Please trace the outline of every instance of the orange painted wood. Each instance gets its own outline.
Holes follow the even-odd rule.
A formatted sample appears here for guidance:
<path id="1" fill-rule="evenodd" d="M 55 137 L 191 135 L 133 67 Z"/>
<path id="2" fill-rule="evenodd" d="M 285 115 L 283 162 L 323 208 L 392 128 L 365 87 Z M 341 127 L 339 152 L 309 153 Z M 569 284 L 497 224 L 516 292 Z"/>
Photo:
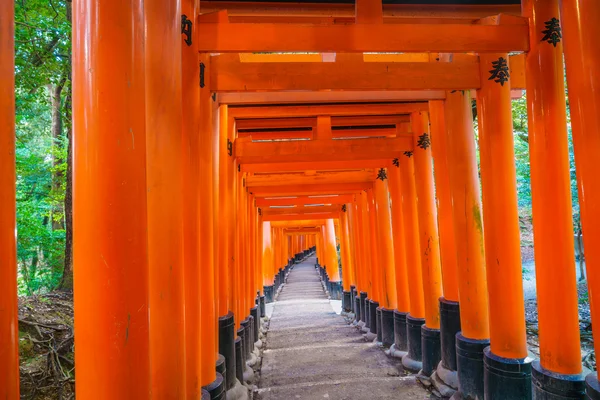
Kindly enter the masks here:
<path id="1" fill-rule="evenodd" d="M 310 173 L 293 173 L 271 174 L 258 174 L 247 177 L 246 185 L 251 191 L 255 187 L 271 187 L 299 185 L 324 184 L 364 183 L 374 181 L 376 173 L 372 170 L 366 169 L 365 170 L 345 171 L 333 171 Z"/>
<path id="2" fill-rule="evenodd" d="M 209 53 L 254 52 L 305 52 L 309 51 L 324 52 L 444 52 L 451 53 L 472 52 L 508 52 L 529 50 L 527 25 L 503 25 L 493 26 L 454 24 L 378 24 L 330 25 L 255 23 L 208 23 L 200 25 L 198 35 L 203 38 L 200 44 L 200 51 Z"/>
<path id="3" fill-rule="evenodd" d="M 218 278 L 218 288 L 217 292 L 218 300 L 218 316 L 226 316 L 230 310 L 230 278 L 229 258 L 233 255 L 230 255 L 229 236 L 231 209 L 229 204 L 230 190 L 228 176 L 228 170 L 232 158 L 228 156 L 227 147 L 227 143 L 228 133 L 230 129 L 229 125 L 228 108 L 226 105 L 221 105 L 218 110 L 219 120 L 219 134 L 217 142 L 217 150 L 215 156 L 218 160 L 218 200 L 215 204 L 217 205 L 219 218 L 214 218 L 218 227 L 218 231 L 215 237 L 218 241 L 217 252 L 217 258 L 218 266 L 217 270 Z"/>
<path id="4" fill-rule="evenodd" d="M 274 118 L 252 119 L 237 118 L 235 122 L 237 130 L 250 129 L 260 129 L 283 128 L 306 128 L 316 126 L 316 117 L 300 117 L 296 118 L 290 117 L 288 118 Z M 235 109 L 232 108 L 233 115 L 235 115 Z"/>
<path id="5" fill-rule="evenodd" d="M 374 24 L 383 22 L 383 6 L 381 0 L 355 0 L 355 17 L 356 23 L 365 24 Z"/>
<path id="6" fill-rule="evenodd" d="M 336 237 L 334 229 L 334 219 L 327 219 L 324 228 L 325 233 L 324 240 L 324 247 L 325 258 L 324 263 L 331 282 L 338 282 L 341 280 L 338 265 L 338 257 L 336 247 Z"/>
<path id="7" fill-rule="evenodd" d="M 201 358 L 200 354 L 201 308 L 199 292 L 201 279 L 199 257 L 200 253 L 199 228 L 199 198 L 200 192 L 199 183 L 199 158 L 200 100 L 200 87 L 197 42 L 193 40 L 191 46 L 183 45 L 181 49 L 182 65 L 182 87 L 186 88 L 182 93 L 182 146 L 181 150 L 183 189 L 183 264 L 185 315 L 185 362 L 186 394 L 187 398 L 198 398 L 201 394 Z M 199 0 L 183 0 L 181 4 L 181 12 L 191 17 L 198 14 Z"/>
<path id="8" fill-rule="evenodd" d="M 0 150 L 0 252 L 3 256 L 0 265 L 0 320 L 0 398 L 11 400 L 19 400 L 19 356 L 18 333 L 17 267 L 16 246 L 16 205 L 15 134 L 15 99 L 14 56 L 15 52 L 14 41 L 14 2 L 6 1 L 0 4 Z M 121 46 L 126 48 L 129 43 L 126 37 Z"/>
<path id="9" fill-rule="evenodd" d="M 354 195 L 337 195 L 333 196 L 303 196 L 293 197 L 271 198 L 256 198 L 256 206 L 260 207 L 281 206 L 285 206 L 294 205 L 298 206 L 316 204 L 342 204 L 349 203 L 354 201 Z"/>
<path id="10" fill-rule="evenodd" d="M 458 283 L 457 260 L 454 227 L 452 197 L 450 185 L 447 155 L 448 147 L 448 141 L 445 118 L 444 101 L 430 101 L 430 107 L 432 154 L 434 165 L 434 174 L 437 203 L 437 221 L 439 233 L 443 296 L 446 300 L 458 302 Z"/>
<path id="11" fill-rule="evenodd" d="M 333 104 L 283 106 L 279 105 L 245 107 L 239 106 L 230 108 L 230 116 L 236 119 L 277 118 L 287 118 L 292 117 L 296 118 L 315 117 L 319 115 L 328 115 L 332 117 L 332 122 L 335 126 L 335 117 L 376 116 L 405 115 L 413 112 L 424 111 L 428 111 L 428 103 L 422 102 L 388 102 L 380 104 Z"/>
<path id="12" fill-rule="evenodd" d="M 545 22 L 559 15 L 558 0 L 528 0 L 523 3 L 525 15 L 530 17 L 531 50 L 526 59 L 529 142 L 530 158 L 533 226 L 539 327 L 540 361 L 544 369 L 563 374 L 577 374 L 582 372 L 578 315 L 577 273 L 573 267 L 574 253 L 572 206 L 570 187 L 566 109 L 562 47 L 562 41 L 555 46 L 544 39 Z"/>
<path id="13" fill-rule="evenodd" d="M 397 305 L 396 307 L 398 311 L 408 313 L 410 309 L 409 282 L 408 273 L 406 248 L 407 244 L 405 234 L 405 219 L 402 208 L 402 191 L 399 165 L 399 161 L 391 167 L 387 169 L 392 218 L 392 233 L 394 249 L 394 257 L 397 299 Z"/>
<path id="14" fill-rule="evenodd" d="M 489 298 L 490 332 L 491 351 L 498 356 L 506 358 L 525 358 L 527 354 L 520 239 L 519 215 L 518 211 L 510 82 L 500 85 L 494 81 L 486 80 L 477 94 L 480 160 L 480 171 L 481 177 L 486 266 Z M 481 55 L 482 67 L 481 71 L 482 77 L 489 75 L 489 69 L 485 65 L 490 66 L 501 57 L 508 59 L 506 53 Z"/>
<path id="15" fill-rule="evenodd" d="M 381 304 L 385 302 L 383 299 L 384 294 L 383 277 L 383 267 L 380 263 L 380 257 L 378 249 L 379 243 L 376 208 L 372 184 L 371 187 L 367 189 L 366 193 L 368 212 L 367 219 L 370 233 L 366 242 L 369 247 L 370 245 L 371 269 L 371 291 L 370 298 L 378 302 Z"/>
<path id="16" fill-rule="evenodd" d="M 271 224 L 273 228 L 291 228 L 314 227 L 320 227 L 325 223 L 325 219 L 311 219 L 307 220 L 300 220 L 296 221 L 292 220 L 288 221 L 280 221 L 272 222 Z"/>
<path id="17" fill-rule="evenodd" d="M 262 235 L 262 274 L 263 280 L 262 282 L 264 286 L 269 286 L 273 285 L 274 281 L 274 276 L 272 273 L 273 269 L 274 259 L 271 224 L 267 221 L 263 222 Z"/>
<path id="18" fill-rule="evenodd" d="M 411 116 L 414 134 L 415 148 L 413 155 L 415 170 L 415 184 L 416 188 L 420 247 L 421 251 L 421 270 L 423 278 L 423 284 L 426 326 L 432 329 L 440 329 L 439 299 L 442 295 L 442 282 L 436 200 L 434 195 L 433 168 L 431 149 L 428 112 L 415 113 Z M 426 139 L 430 143 L 423 143 Z"/>
<path id="19" fill-rule="evenodd" d="M 330 205 L 328 206 L 317 206 L 303 207 L 267 208 L 263 208 L 262 212 L 265 217 L 269 216 L 282 215 L 302 215 L 318 213 L 330 213 L 339 212 L 341 208 L 340 205 Z"/>
<path id="20" fill-rule="evenodd" d="M 378 246 L 377 250 L 381 276 L 381 292 L 380 307 L 391 310 L 397 309 L 397 291 L 395 271 L 395 266 L 394 249 L 390 208 L 388 181 L 387 177 L 384 179 L 376 179 L 373 185 L 374 203 L 377 222 L 377 230 Z"/>
<path id="21" fill-rule="evenodd" d="M 391 160 L 388 158 L 380 158 L 382 159 L 366 160 L 332 161 L 298 162 L 287 163 L 283 162 L 275 163 L 269 163 L 269 162 L 253 164 L 245 164 L 241 165 L 241 172 L 247 172 L 263 173 L 274 172 L 296 172 L 308 170 L 315 170 L 319 171 L 336 170 L 363 169 L 362 168 L 374 169 L 391 166 Z"/>
<path id="22" fill-rule="evenodd" d="M 362 246 L 362 262 L 364 286 L 363 291 L 367 293 L 369 298 L 372 296 L 373 291 L 371 270 L 372 268 L 372 264 L 370 240 L 370 233 L 371 235 L 368 210 L 367 194 L 366 191 L 362 191 L 357 197 L 358 223 L 359 242 Z"/>
<path id="23" fill-rule="evenodd" d="M 262 219 L 265 221 L 272 221 L 270 222 L 279 221 L 294 221 L 292 222 L 311 221 L 317 219 L 335 219 L 339 218 L 339 212 L 331 212 L 329 213 L 319 213 L 296 215 L 280 215 L 266 216 Z"/>
<path id="24" fill-rule="evenodd" d="M 598 3 L 592 0 L 561 2 L 561 23 L 563 30 L 565 56 L 572 127 L 579 195 L 582 228 L 584 233 L 585 258 L 587 270 L 587 282 L 593 320 L 598 321 L 600 307 L 597 302 L 600 297 L 600 231 L 597 222 L 600 218 L 599 212 L 600 190 L 600 174 L 597 157 L 600 147 L 600 122 L 597 117 L 600 106 L 598 91 L 600 77 L 597 68 L 600 53 L 598 47 L 599 25 L 593 22 L 599 14 Z M 593 325 L 594 343 L 596 351 L 600 351 L 599 324 Z"/>
<path id="25" fill-rule="evenodd" d="M 236 157 L 241 164 L 253 164 L 269 162 L 284 163 L 317 161 L 321 160 L 336 161 L 344 161 L 392 159 L 398 154 L 412 150 L 412 144 L 410 136 L 391 138 L 343 139 L 332 141 L 326 145 L 318 141 L 263 142 L 259 143 L 253 142 L 246 139 L 236 139 L 234 144 Z"/>
<path id="26" fill-rule="evenodd" d="M 289 235 L 287 236 L 302 235 L 313 233 L 318 233 L 320 232 L 320 228 L 287 228 L 289 229 L 284 229 L 284 234 Z"/>
<path id="27" fill-rule="evenodd" d="M 325 63 L 303 62 L 261 62 L 243 63 L 231 55 L 212 56 L 215 67 L 210 74 L 211 84 L 217 92 L 273 91 L 284 90 L 306 91 L 311 90 L 466 90 L 480 87 L 480 80 L 477 63 L 463 62 L 346 62 Z"/>
<path id="28" fill-rule="evenodd" d="M 445 116 L 448 141 L 447 159 L 453 203 L 453 215 L 458 271 L 458 284 L 462 335 L 472 339 L 489 339 L 488 300 L 486 276 L 480 187 L 476 160 L 471 99 L 468 92 L 447 93 L 445 105 Z"/>
<path id="29" fill-rule="evenodd" d="M 269 196 L 304 195 L 340 194 L 345 194 L 354 193 L 365 190 L 371 186 L 371 183 L 365 182 L 354 182 L 352 183 L 343 183 L 337 184 L 333 183 L 327 184 L 287 185 L 285 186 L 258 186 L 252 188 L 252 193 L 258 196 L 264 197 Z"/>
<path id="30" fill-rule="evenodd" d="M 425 318 L 425 313 L 423 283 L 420 243 L 419 238 L 418 213 L 415 183 L 415 173 L 414 158 L 405 154 L 398 158 L 400 173 L 400 178 L 402 197 L 402 210 L 404 217 L 404 235 L 406 246 L 406 261 L 408 272 L 407 274 L 409 287 L 410 305 L 410 315 L 415 318 Z"/>
<path id="31" fill-rule="evenodd" d="M 181 39 L 181 9 L 179 3 L 168 3 L 158 0 L 144 2 L 145 27 L 146 107 L 148 233 L 149 290 L 150 322 L 150 350 L 151 386 L 153 395 L 160 398 L 183 398 L 185 394 L 184 297 L 182 251 L 182 193 L 181 164 L 182 142 L 181 136 L 182 122 Z"/>

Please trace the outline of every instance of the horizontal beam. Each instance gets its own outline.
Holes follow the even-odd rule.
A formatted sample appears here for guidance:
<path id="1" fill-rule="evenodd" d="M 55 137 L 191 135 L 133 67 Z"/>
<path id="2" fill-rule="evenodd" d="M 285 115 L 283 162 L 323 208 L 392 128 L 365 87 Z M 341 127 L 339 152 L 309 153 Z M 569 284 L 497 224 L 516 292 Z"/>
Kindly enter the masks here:
<path id="1" fill-rule="evenodd" d="M 289 172 L 311 170 L 321 171 L 332 170 L 339 170 L 363 168 L 377 169 L 381 168 L 390 167 L 393 159 L 389 158 L 385 159 L 359 160 L 337 161 L 330 161 L 286 162 L 270 163 L 268 162 L 252 164 L 242 164 L 240 168 L 242 172 L 252 172 L 256 173 L 265 172 Z"/>
<path id="2" fill-rule="evenodd" d="M 480 79 L 479 64 L 470 62 L 338 62 L 332 63 L 310 62 L 240 62 L 237 55 L 222 55 L 211 58 L 211 90 L 218 92 L 231 92 L 292 90 L 296 91 L 327 90 L 467 90 L 480 87 Z"/>
<path id="3" fill-rule="evenodd" d="M 274 228 L 289 228 L 312 227 L 320 227 L 326 223 L 326 219 L 311 219 L 313 220 L 290 221 L 275 221 L 270 225 Z"/>
<path id="4" fill-rule="evenodd" d="M 237 130 L 259 129 L 310 128 L 317 127 L 316 117 L 303 117 L 299 118 L 275 118 L 253 119 L 237 119 L 235 123 Z M 363 116 L 334 116 L 331 120 L 332 127 L 362 126 L 385 125 L 395 125 L 405 123 L 410 123 L 410 115 L 381 115 Z"/>
<path id="5" fill-rule="evenodd" d="M 300 105 L 256 106 L 252 107 L 234 106 L 230 107 L 228 111 L 230 117 L 236 119 L 268 118 L 311 117 L 322 115 L 334 117 L 343 116 L 347 117 L 354 116 L 398 115 L 406 115 L 415 112 L 424 111 L 428 111 L 428 102 L 413 102 L 407 103 L 364 104 L 358 103 L 338 104 Z"/>
<path id="6" fill-rule="evenodd" d="M 277 52 L 441 52 L 449 53 L 529 51 L 529 34 L 527 24 L 485 25 L 443 24 L 354 24 L 346 25 L 247 23 L 201 23 L 197 28 L 199 52 L 212 53 Z"/>
<path id="7" fill-rule="evenodd" d="M 320 228 L 305 228 L 291 229 L 287 228 L 289 229 L 284 229 L 284 235 L 290 236 L 318 234 L 322 232 Z"/>
<path id="8" fill-rule="evenodd" d="M 301 221 L 319 219 L 335 219 L 339 218 L 339 212 L 332 212 L 330 213 L 321 213 L 298 215 L 268 215 L 263 217 L 263 221 Z"/>
<path id="9" fill-rule="evenodd" d="M 413 139 L 411 135 L 389 138 L 345 139 L 325 141 L 311 140 L 280 142 L 251 142 L 248 138 L 235 140 L 234 144 L 235 150 L 235 156 L 240 164 L 289 163 L 300 162 L 318 162 L 322 160 L 333 161 L 380 160 L 393 159 L 408 151 L 413 151 Z"/>
<path id="10" fill-rule="evenodd" d="M 274 208 L 262 208 L 262 213 L 263 217 L 265 216 L 282 215 L 301 215 L 321 213 L 332 213 L 341 211 L 341 205 L 329 205 L 327 206 L 294 207 Z"/>
<path id="11" fill-rule="evenodd" d="M 316 204 L 344 204 L 354 202 L 354 195 L 341 195 L 339 196 L 311 196 L 313 197 L 305 196 L 296 197 L 274 198 L 256 198 L 256 206 L 259 207 L 284 206 L 298 206 Z"/>
<path id="12" fill-rule="evenodd" d="M 254 132 L 238 132 L 237 137 L 243 138 L 246 137 L 251 137 L 253 141 L 262 140 L 289 139 L 314 139 L 314 132 L 305 130 L 297 131 L 282 130 L 280 131 Z M 395 137 L 397 133 L 397 128 L 374 128 L 372 129 L 353 129 L 335 130 L 331 133 L 333 138 L 356 138 L 379 137 Z"/>
<path id="13" fill-rule="evenodd" d="M 274 186 L 266 186 L 254 187 L 249 191 L 257 197 L 295 196 L 305 195 L 340 194 L 352 194 L 372 188 L 372 183 L 362 182 L 357 183 L 322 184 L 298 185 Z"/>
<path id="14" fill-rule="evenodd" d="M 290 173 L 268 174 L 251 175 L 246 178 L 246 186 L 251 192 L 254 187 L 288 186 L 293 185 L 326 184 L 355 183 L 368 182 L 373 182 L 376 177 L 376 172 L 372 170 L 361 170 L 359 171 L 347 171 L 300 173 Z"/>

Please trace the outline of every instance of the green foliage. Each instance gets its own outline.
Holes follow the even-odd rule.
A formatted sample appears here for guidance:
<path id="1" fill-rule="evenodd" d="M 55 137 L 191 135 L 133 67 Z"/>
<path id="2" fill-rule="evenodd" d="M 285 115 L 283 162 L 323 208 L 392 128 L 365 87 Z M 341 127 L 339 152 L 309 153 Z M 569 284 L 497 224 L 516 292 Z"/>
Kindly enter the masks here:
<path id="1" fill-rule="evenodd" d="M 60 282 L 64 265 L 65 231 L 63 206 L 65 193 L 66 152 L 68 144 L 62 128 L 56 136 L 52 130 L 52 106 L 51 95 L 56 87 L 68 88 L 70 84 L 70 56 L 71 52 L 70 3 L 58 0 L 16 0 L 15 5 L 16 24 L 15 28 L 16 52 L 15 64 L 16 102 L 17 219 L 19 287 L 20 294 L 31 294 L 55 289 Z M 62 90 L 58 104 L 62 126 L 68 126 L 70 112 L 65 105 L 67 90 Z"/>

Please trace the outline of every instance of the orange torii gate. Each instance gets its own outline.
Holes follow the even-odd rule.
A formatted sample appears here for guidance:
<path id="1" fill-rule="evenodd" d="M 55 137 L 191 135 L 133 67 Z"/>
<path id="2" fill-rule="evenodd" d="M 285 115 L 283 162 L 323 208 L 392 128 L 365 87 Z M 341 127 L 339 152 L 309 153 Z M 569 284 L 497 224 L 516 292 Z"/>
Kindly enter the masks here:
<path id="1" fill-rule="evenodd" d="M 408 368 L 422 368 L 426 376 L 436 370 L 464 396 L 511 399 L 531 398 L 532 379 L 536 398 L 599 396 L 598 378 L 581 367 L 568 169 L 563 54 L 563 33 L 573 116 L 573 132 L 593 319 L 597 317 L 594 294 L 600 286 L 596 218 L 598 133 L 597 38 L 600 7 L 595 0 L 523 0 L 521 6 L 432 6 L 427 15 L 414 8 L 357 0 L 356 7 L 330 4 L 310 10 L 291 4 L 257 15 L 255 3 L 225 3 L 230 12 L 205 13 L 220 9 L 220 1 L 167 3 L 158 0 L 74 2 L 73 22 L 75 281 L 77 397 L 86 398 L 200 397 L 202 386 L 216 399 L 245 379 L 234 358 L 251 363 L 264 278 L 266 223 L 277 242 L 278 264 L 315 246 L 330 249 L 335 243 L 333 219 L 338 218 L 343 264 L 356 266 L 354 313 L 370 332 L 389 345 L 392 320 L 394 352 Z M 0 135 L 6 157 L 0 157 L 0 245 L 4 256 L 0 270 L 0 398 L 18 399 L 18 344 L 16 307 L 13 2 L 2 2 L 0 6 Z M 511 89 L 527 87 L 541 360 L 532 362 L 527 356 L 523 309 L 510 102 Z M 312 196 L 326 195 L 352 196 L 344 211 L 261 216 L 258 203 L 280 196 Z M 375 169 L 384 180 L 346 182 L 338 175 L 323 183 L 312 180 L 271 185 L 256 174 L 310 170 L 319 173 L 353 169 Z M 334 119 L 358 117 L 407 117 L 380 131 L 341 133 Z M 325 227 L 326 244 L 283 240 L 285 226 Z M 472 123 L 471 95 L 477 98 L 481 171 L 478 175 Z M 286 128 L 311 128 L 293 133 L 250 132 L 273 123 L 270 119 L 291 120 Z M 319 52 L 300 56 L 247 55 L 254 52 Z M 337 52 L 336 62 L 323 62 L 328 52 Z M 343 53 L 411 53 L 364 56 Z M 232 104 L 247 102 L 264 104 L 251 108 Z M 277 104 L 304 101 L 311 104 L 282 106 Z M 334 262 L 331 251 L 325 251 L 328 265 Z M 322 104 L 337 101 L 363 104 Z"/>

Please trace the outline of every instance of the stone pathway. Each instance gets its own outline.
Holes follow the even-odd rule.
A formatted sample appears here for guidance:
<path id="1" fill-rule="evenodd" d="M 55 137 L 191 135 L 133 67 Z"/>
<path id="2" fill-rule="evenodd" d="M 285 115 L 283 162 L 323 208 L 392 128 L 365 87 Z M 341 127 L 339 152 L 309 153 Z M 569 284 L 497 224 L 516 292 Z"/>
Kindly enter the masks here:
<path id="1" fill-rule="evenodd" d="M 275 303 L 267 337 L 266 349 L 263 354 L 261 377 L 255 398 L 267 400 L 286 399 L 330 399 L 334 400 L 351 399 L 397 399 L 414 400 L 429 399 L 431 395 L 418 384 L 413 376 L 405 376 L 401 369 L 400 363 L 387 357 L 382 350 L 372 343 L 367 343 L 355 328 L 345 322 L 344 318 L 334 312 L 321 286 L 318 273 L 314 267 L 315 257 L 309 257 L 304 263 L 296 264 L 289 275 L 288 280 Z"/>

